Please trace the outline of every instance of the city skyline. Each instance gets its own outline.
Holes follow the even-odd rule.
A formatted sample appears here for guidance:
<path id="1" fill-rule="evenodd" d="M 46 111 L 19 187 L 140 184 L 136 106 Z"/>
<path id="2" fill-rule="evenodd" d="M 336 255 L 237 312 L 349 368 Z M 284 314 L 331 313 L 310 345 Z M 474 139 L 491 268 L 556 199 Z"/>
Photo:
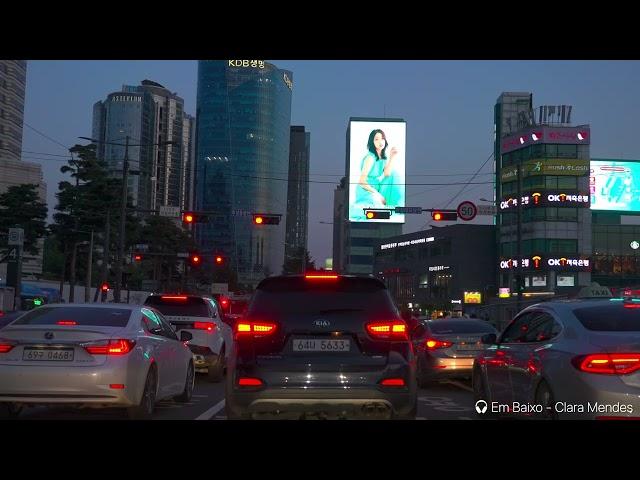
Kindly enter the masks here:
<path id="1" fill-rule="evenodd" d="M 407 206 L 442 207 L 461 189 L 462 185 L 410 185 L 421 183 L 467 182 L 493 151 L 493 105 L 502 91 L 525 91 L 534 93 L 534 106 L 560 104 L 573 105 L 573 125 L 590 124 L 593 137 L 591 151 L 593 157 L 629 159 L 640 158 L 640 146 L 635 140 L 634 128 L 640 119 L 640 94 L 637 80 L 640 76 L 640 61 L 302 61 L 268 60 L 282 69 L 291 70 L 294 76 L 291 125 L 304 125 L 312 135 L 309 198 L 309 251 L 320 266 L 331 254 L 332 227 L 320 222 L 331 222 L 333 191 L 344 174 L 345 131 L 349 116 L 403 117 L 407 122 Z M 185 112 L 195 114 L 197 61 L 30 61 L 28 66 L 23 145 L 23 160 L 42 164 L 48 187 L 49 215 L 53 213 L 58 182 L 65 177 L 58 172 L 64 157 L 45 156 L 34 152 L 65 155 L 64 149 L 82 141 L 76 137 L 91 135 L 92 105 L 124 84 L 137 85 L 144 79 L 156 81 L 185 99 Z M 454 207 L 461 201 L 492 197 L 493 184 L 470 185 L 450 206 Z M 427 223 L 427 216 L 408 216 L 402 233 L 415 232 Z M 475 181 L 492 182 L 493 162 L 489 160 Z M 478 223 L 489 222 L 492 217 L 484 217 Z M 34 127 L 50 139 L 35 132 Z"/>

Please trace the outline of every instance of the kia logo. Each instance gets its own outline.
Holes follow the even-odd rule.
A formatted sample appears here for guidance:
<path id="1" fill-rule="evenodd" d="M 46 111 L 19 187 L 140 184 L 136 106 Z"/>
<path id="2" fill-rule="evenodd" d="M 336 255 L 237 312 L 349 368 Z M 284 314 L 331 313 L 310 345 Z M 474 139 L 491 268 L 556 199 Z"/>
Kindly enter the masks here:
<path id="1" fill-rule="evenodd" d="M 331 323 L 326 320 L 320 319 L 321 320 L 316 320 L 314 321 L 314 325 L 320 327 L 328 327 L 330 324 Z"/>

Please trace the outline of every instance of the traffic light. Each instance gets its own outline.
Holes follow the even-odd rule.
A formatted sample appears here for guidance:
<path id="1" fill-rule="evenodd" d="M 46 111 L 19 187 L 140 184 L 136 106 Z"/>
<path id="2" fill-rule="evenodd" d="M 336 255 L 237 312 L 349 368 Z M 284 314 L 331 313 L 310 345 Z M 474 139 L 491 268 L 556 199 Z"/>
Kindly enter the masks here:
<path id="1" fill-rule="evenodd" d="M 224 263 L 224 257 L 221 255 L 216 255 L 214 258 L 215 264 L 219 266 L 222 266 Z"/>
<path id="2" fill-rule="evenodd" d="M 253 214 L 253 223 L 256 225 L 278 225 L 280 222 L 280 215 L 272 214 Z"/>
<path id="3" fill-rule="evenodd" d="M 134 252 L 133 257 L 134 262 L 141 262 L 143 259 L 143 255 L 139 253 L 135 253 Z"/>
<path id="4" fill-rule="evenodd" d="M 365 216 L 368 220 L 379 219 L 389 219 L 391 215 L 391 211 L 389 210 L 381 210 L 365 209 Z"/>
<path id="5" fill-rule="evenodd" d="M 437 210 L 432 212 L 432 219 L 435 221 L 456 221 L 457 219 L 457 213 L 455 212 L 449 212 L 439 211 Z"/>
<path id="6" fill-rule="evenodd" d="M 203 220 L 202 215 L 198 215 L 197 213 L 193 212 L 184 212 L 182 215 L 182 219 L 183 225 L 187 226 L 192 225 L 195 223 L 200 222 Z"/>
<path id="7" fill-rule="evenodd" d="M 190 264 L 194 267 L 200 266 L 201 264 L 202 258 L 200 254 L 196 253 L 190 253 L 188 259 Z"/>
<path id="8" fill-rule="evenodd" d="M 108 292 L 110 288 L 109 284 L 106 282 L 105 282 L 101 285 L 100 289 L 103 294 L 109 293 Z"/>

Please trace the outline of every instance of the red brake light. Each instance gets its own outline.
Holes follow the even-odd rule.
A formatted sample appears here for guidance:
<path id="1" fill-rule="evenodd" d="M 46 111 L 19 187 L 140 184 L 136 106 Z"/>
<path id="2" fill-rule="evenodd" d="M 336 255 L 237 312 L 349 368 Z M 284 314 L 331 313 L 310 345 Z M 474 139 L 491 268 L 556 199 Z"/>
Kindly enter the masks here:
<path id="1" fill-rule="evenodd" d="M 163 295 L 162 294 L 161 299 L 166 300 L 187 300 L 188 297 L 186 295 L 182 296 L 183 295 L 177 296 Z"/>
<path id="2" fill-rule="evenodd" d="M 593 354 L 576 357 L 572 360 L 573 365 L 579 370 L 584 372 L 601 374 L 620 375 L 628 374 L 640 370 L 640 353 L 602 353 L 600 354 Z"/>
<path id="3" fill-rule="evenodd" d="M 379 383 L 383 386 L 403 387 L 406 386 L 405 382 L 403 378 L 386 378 Z"/>
<path id="4" fill-rule="evenodd" d="M 123 355 L 129 353 L 133 348 L 135 344 L 135 340 L 125 339 L 113 339 L 86 345 L 84 347 L 87 352 L 93 355 Z"/>
<path id="5" fill-rule="evenodd" d="M 248 377 L 240 377 L 238 380 L 238 385 L 241 386 L 261 386 L 264 384 L 263 383 L 260 379 L 256 378 Z"/>
<path id="6" fill-rule="evenodd" d="M 194 322 L 194 329 L 213 331 L 216 327 L 215 323 L 209 322 Z"/>
<path id="7" fill-rule="evenodd" d="M 124 389 L 125 387 L 125 385 L 123 384 L 111 384 L 108 386 L 112 389 Z"/>
<path id="8" fill-rule="evenodd" d="M 77 322 L 70 320 L 61 320 L 56 323 L 57 325 L 72 326 L 77 325 Z"/>
<path id="9" fill-rule="evenodd" d="M 14 344 L 2 341 L 0 341 L 0 353 L 7 353 L 14 348 L 15 345 Z"/>
<path id="10" fill-rule="evenodd" d="M 640 308 L 640 303 L 624 303 L 624 308 L 635 309 Z"/>
<path id="11" fill-rule="evenodd" d="M 449 341 L 443 341 L 430 338 L 426 340 L 425 345 L 427 349 L 432 350 L 442 348 L 446 348 L 450 347 L 453 343 Z"/>
<path id="12" fill-rule="evenodd" d="M 330 279 L 334 280 L 338 279 L 338 275 L 332 274 L 307 274 L 306 276 L 305 274 L 305 279 Z"/>
<path id="13" fill-rule="evenodd" d="M 408 340 L 407 329 L 407 325 L 402 321 L 394 320 L 392 321 L 368 323 L 366 326 L 367 332 L 373 337 L 377 339 L 400 340 Z"/>
<path id="14" fill-rule="evenodd" d="M 245 321 L 241 322 L 237 322 L 235 327 L 236 331 L 236 336 L 245 336 L 249 335 L 254 336 L 266 336 L 275 333 L 277 328 L 277 324 L 272 322 L 258 322 Z"/>

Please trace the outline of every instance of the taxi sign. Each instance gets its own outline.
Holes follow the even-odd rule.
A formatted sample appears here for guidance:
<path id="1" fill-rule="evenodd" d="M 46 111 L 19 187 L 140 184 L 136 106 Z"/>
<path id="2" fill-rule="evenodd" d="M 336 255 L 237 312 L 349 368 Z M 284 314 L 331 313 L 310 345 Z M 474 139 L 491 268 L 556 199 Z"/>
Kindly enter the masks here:
<path id="1" fill-rule="evenodd" d="M 609 288 L 605 286 L 601 286 L 598 282 L 592 282 L 591 285 L 583 287 L 578 294 L 578 298 L 612 298 L 613 296 Z"/>

